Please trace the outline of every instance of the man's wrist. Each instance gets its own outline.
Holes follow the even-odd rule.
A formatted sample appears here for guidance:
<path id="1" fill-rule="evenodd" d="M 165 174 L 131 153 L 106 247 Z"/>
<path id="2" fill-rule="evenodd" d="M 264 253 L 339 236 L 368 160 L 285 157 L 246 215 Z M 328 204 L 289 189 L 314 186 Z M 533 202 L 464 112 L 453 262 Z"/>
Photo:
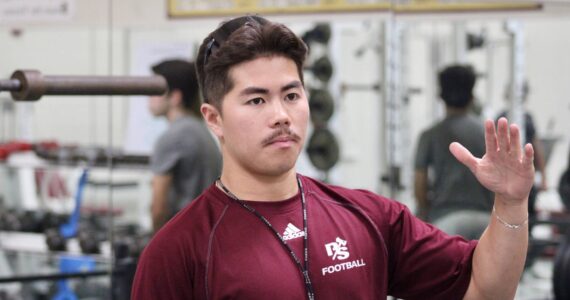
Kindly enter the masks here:
<path id="1" fill-rule="evenodd" d="M 515 225 L 512 227 L 517 227 L 517 225 L 521 225 L 528 222 L 528 199 L 525 199 L 519 202 L 513 203 L 511 202 L 501 201 L 500 197 L 497 197 L 494 204 L 493 211 L 497 220 L 501 223 L 506 226 L 505 223 L 511 225 Z"/>

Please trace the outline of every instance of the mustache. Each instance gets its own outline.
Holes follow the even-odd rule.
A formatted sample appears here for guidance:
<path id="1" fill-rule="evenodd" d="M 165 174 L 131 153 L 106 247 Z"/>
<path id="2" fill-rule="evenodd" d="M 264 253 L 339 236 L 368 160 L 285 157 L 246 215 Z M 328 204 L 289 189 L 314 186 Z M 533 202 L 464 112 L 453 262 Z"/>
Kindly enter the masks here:
<path id="1" fill-rule="evenodd" d="M 262 141 L 262 145 L 267 145 L 273 143 L 276 139 L 284 137 L 291 139 L 297 142 L 301 139 L 299 135 L 297 134 L 288 127 L 282 126 L 275 131 Z"/>

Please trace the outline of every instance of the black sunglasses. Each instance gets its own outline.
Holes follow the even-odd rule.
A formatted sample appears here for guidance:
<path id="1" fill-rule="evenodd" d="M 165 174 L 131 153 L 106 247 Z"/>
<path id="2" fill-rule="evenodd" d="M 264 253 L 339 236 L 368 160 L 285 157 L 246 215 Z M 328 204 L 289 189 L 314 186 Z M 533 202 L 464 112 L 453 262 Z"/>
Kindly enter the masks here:
<path id="1" fill-rule="evenodd" d="M 256 24 L 262 25 L 268 22 L 267 20 L 261 17 L 257 16 L 243 16 L 231 20 L 225 23 L 212 33 L 212 38 L 208 43 L 206 47 L 203 64 L 205 67 L 209 58 L 215 50 L 221 47 L 221 46 L 233 32 L 245 25 L 251 25 Z"/>

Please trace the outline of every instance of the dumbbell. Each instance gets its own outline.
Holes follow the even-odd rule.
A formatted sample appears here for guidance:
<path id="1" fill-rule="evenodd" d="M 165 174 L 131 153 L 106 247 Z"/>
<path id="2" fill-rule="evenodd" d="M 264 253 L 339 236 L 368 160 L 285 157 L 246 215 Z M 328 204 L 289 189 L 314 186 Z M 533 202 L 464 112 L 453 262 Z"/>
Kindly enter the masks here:
<path id="1" fill-rule="evenodd" d="M 43 213 L 42 221 L 41 219 L 42 228 L 46 229 L 53 228 L 59 228 L 59 226 L 63 224 L 69 217 L 68 215 L 54 213 L 52 212 L 48 212 L 44 214 Z"/>
<path id="2" fill-rule="evenodd" d="M 105 220 L 107 216 L 102 215 L 94 213 L 90 213 L 88 214 L 83 214 L 81 217 L 77 234 L 77 238 L 79 242 L 80 247 L 83 253 L 88 254 L 101 254 L 101 243 L 107 239 L 108 227 L 104 220 Z"/>
<path id="3" fill-rule="evenodd" d="M 53 227 L 45 230 L 44 235 L 45 235 L 45 239 L 47 246 L 50 251 L 66 251 L 67 249 L 67 242 L 66 240 L 61 234 L 58 227 Z"/>
<path id="4" fill-rule="evenodd" d="M 43 216 L 41 223 L 44 229 L 44 233 L 47 246 L 50 251 L 66 251 L 67 247 L 66 245 L 67 241 L 62 235 L 60 231 L 60 226 L 68 219 L 68 215 L 59 214 L 51 212 L 46 212 Z"/>
<path id="5" fill-rule="evenodd" d="M 105 232 L 100 232 L 96 229 L 92 227 L 86 226 L 80 226 L 78 231 L 77 236 L 82 253 L 87 254 L 101 254 L 101 243 L 104 239 Z"/>
<path id="6" fill-rule="evenodd" d="M 39 233 L 43 231 L 42 224 L 43 215 L 40 211 L 26 210 L 19 216 L 21 227 L 20 231 L 25 232 Z"/>
<path id="7" fill-rule="evenodd" d="M 8 209 L 0 214 L 0 230 L 9 231 L 20 231 L 22 226 L 21 227 L 21 222 L 17 211 L 13 209 Z"/>

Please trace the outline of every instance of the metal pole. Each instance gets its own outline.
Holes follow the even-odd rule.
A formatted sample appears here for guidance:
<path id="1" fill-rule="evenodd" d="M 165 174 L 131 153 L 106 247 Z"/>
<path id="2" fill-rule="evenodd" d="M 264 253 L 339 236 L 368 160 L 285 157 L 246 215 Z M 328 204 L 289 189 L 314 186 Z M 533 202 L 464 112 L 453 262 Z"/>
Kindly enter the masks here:
<path id="1" fill-rule="evenodd" d="M 510 66 L 509 96 L 508 100 L 509 106 L 508 115 L 510 123 L 514 123 L 518 125 L 520 130 L 521 139 L 525 144 L 525 123 L 523 103 L 524 62 L 524 38 L 523 29 L 519 21 L 510 21 L 505 22 L 505 29 L 510 35 L 510 47 L 511 53 Z"/>
<path id="2" fill-rule="evenodd" d="M 465 24 L 462 20 L 454 23 L 453 31 L 454 53 L 454 59 L 456 63 L 463 64 L 467 62 L 467 58 L 466 34 Z"/>
<path id="3" fill-rule="evenodd" d="M 385 177 L 387 177 L 390 191 L 389 191 L 390 198 L 395 198 L 400 186 L 400 182 L 399 178 L 403 160 L 402 145 L 402 129 L 403 123 L 401 118 L 403 101 L 402 76 L 402 60 L 401 56 L 403 31 L 403 25 L 394 19 L 389 19 L 384 24 L 383 79 L 382 86 L 387 87 L 383 89 L 382 115 L 384 116 L 384 127 L 382 139 L 385 151 L 384 158 Z"/>

